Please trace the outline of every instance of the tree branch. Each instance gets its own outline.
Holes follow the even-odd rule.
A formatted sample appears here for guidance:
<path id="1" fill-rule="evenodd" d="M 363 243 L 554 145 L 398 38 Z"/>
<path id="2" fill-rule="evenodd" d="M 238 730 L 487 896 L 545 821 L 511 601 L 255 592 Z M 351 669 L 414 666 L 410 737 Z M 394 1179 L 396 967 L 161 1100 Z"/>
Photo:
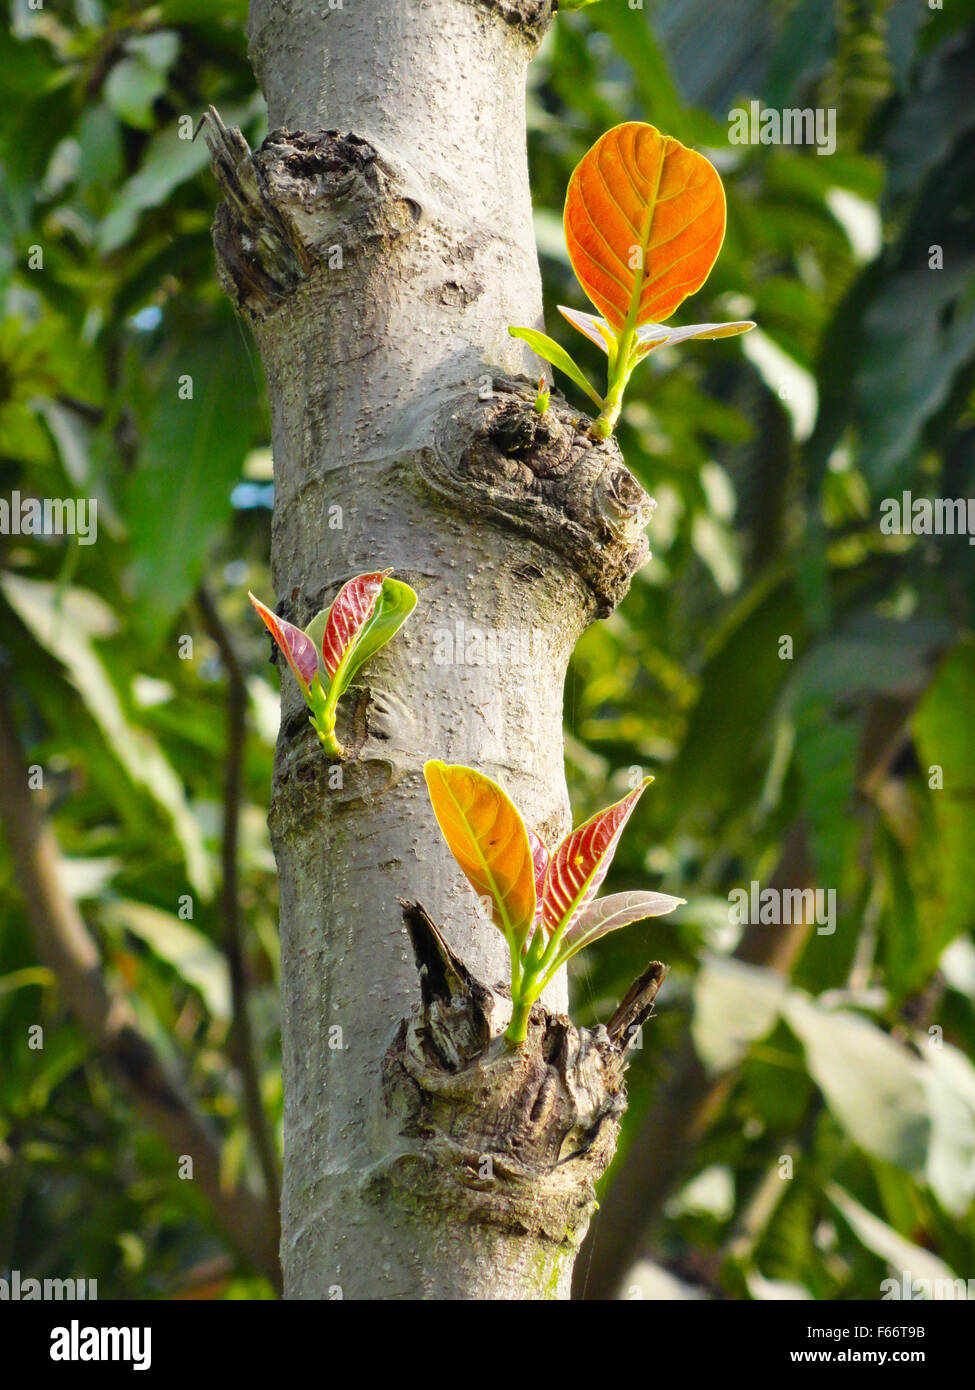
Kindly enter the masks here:
<path id="1" fill-rule="evenodd" d="M 60 875 L 60 853 L 54 836 L 33 805 L 6 686 L 0 680 L 0 816 L 39 951 L 56 974 L 64 1000 L 132 1095 L 145 1118 L 177 1155 L 192 1156 L 194 1175 L 211 1205 L 218 1223 L 243 1257 L 279 1286 L 276 1213 L 250 1190 L 242 1186 L 228 1191 L 221 1180 L 220 1139 L 198 1113 L 140 1028 L 128 1000 L 107 984 L 99 951 L 74 902 L 65 892 Z"/>
<path id="2" fill-rule="evenodd" d="M 254 1037 L 250 1020 L 239 889 L 238 843 L 247 696 L 245 678 L 228 632 L 207 589 L 201 584 L 195 597 L 207 631 L 218 648 L 227 678 L 227 745 L 221 855 L 222 869 L 221 904 L 224 926 L 223 946 L 229 967 L 232 1001 L 232 1049 L 243 1082 L 245 1110 L 249 1130 L 261 1168 L 267 1197 L 277 1220 L 280 1204 L 280 1170 L 277 1152 L 263 1103 Z"/>

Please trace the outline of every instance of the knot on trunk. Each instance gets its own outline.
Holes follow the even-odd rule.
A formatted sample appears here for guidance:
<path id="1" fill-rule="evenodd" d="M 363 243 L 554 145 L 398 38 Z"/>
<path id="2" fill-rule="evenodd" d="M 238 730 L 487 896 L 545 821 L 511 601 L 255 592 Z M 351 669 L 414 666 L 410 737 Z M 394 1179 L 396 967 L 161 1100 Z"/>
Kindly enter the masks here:
<path id="1" fill-rule="evenodd" d="M 626 1102 L 624 1079 L 629 1041 L 650 1013 L 666 968 L 654 961 L 635 984 L 607 1026 L 578 1030 L 565 1015 L 552 1015 L 538 1002 L 532 1010 L 526 1043 L 512 1051 L 503 1035 L 511 1005 L 501 990 L 488 988 L 471 975 L 418 903 L 402 903 L 421 983 L 421 1005 L 402 1023 L 383 1063 L 385 1111 L 398 1136 L 381 1180 L 391 1183 L 398 1200 L 413 1208 L 451 1212 L 469 1222 L 522 1232 L 569 1250 L 580 1243 L 595 1205 L 594 1185 L 612 1159 Z"/>
<path id="2" fill-rule="evenodd" d="M 534 408 L 536 390 L 522 379 L 496 377 L 487 396 L 474 395 L 459 405 L 455 399 L 442 415 L 433 448 L 424 452 L 418 467 L 425 483 L 467 512 L 492 516 L 528 534 L 566 557 L 594 595 L 598 616 L 607 616 L 624 597 L 634 572 L 648 560 L 650 551 L 644 531 L 657 506 L 627 469 L 615 439 L 596 441 L 589 432 L 590 421 L 574 412 L 554 390 L 547 411 L 540 415 Z"/>
<path id="3" fill-rule="evenodd" d="M 353 133 L 271 131 L 257 151 L 251 151 L 239 128 L 225 126 L 212 105 L 203 119 L 214 174 L 225 196 L 214 219 L 213 234 L 222 286 L 237 308 L 257 320 L 265 317 L 318 265 L 327 271 L 344 269 L 365 247 L 387 249 L 418 220 L 421 211 L 414 199 L 402 195 L 391 170 L 368 142 Z"/>
<path id="4" fill-rule="evenodd" d="M 558 7 L 558 0 L 471 0 L 478 8 L 495 12 L 509 25 L 524 33 L 536 43 L 540 42 Z"/>

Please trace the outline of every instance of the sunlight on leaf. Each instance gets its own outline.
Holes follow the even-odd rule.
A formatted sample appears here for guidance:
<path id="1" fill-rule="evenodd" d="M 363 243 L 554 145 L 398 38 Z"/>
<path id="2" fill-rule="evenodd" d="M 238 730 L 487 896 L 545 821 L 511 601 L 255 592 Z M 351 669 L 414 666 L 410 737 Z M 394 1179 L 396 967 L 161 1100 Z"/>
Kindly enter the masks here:
<path id="1" fill-rule="evenodd" d="M 602 405 L 601 398 L 588 381 L 583 372 L 561 345 L 543 333 L 532 329 L 517 327 L 509 327 L 509 335 L 524 340 L 537 354 L 554 365 L 578 385 L 597 406 Z"/>
<path id="2" fill-rule="evenodd" d="M 570 921 L 574 914 L 595 896 L 609 869 L 620 837 L 627 822 L 643 792 L 652 779 L 648 777 L 632 792 L 618 802 L 598 813 L 568 835 L 554 852 L 545 879 L 543 903 L 543 919 L 546 930 L 554 934 Z"/>
<path id="3" fill-rule="evenodd" d="M 634 326 L 668 318 L 684 299 L 702 286 L 720 250 L 725 230 L 725 196 L 718 173 L 706 158 L 648 124 L 629 122 L 614 127 L 598 140 L 574 170 L 568 189 L 564 217 L 567 244 L 572 265 L 583 288 L 618 334 L 628 322 Z"/>
<path id="4" fill-rule="evenodd" d="M 535 916 L 536 900 L 532 851 L 524 822 L 505 791 L 495 781 L 468 767 L 429 761 L 423 768 L 434 812 L 450 850 L 478 897 L 491 899 L 493 921 L 510 941 L 522 941 L 530 929 Z"/>

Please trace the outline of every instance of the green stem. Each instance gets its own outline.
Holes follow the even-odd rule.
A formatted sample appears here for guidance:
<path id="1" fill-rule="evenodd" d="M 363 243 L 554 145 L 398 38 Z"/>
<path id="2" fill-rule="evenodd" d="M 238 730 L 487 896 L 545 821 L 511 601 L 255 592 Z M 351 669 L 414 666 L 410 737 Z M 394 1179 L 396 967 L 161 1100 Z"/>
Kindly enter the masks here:
<path id="1" fill-rule="evenodd" d="M 334 735 L 338 698 L 338 683 L 336 679 L 330 683 L 327 691 L 322 691 L 320 677 L 316 675 L 307 698 L 312 711 L 310 719 L 326 755 L 339 761 L 346 757 L 346 750 Z"/>
<path id="2" fill-rule="evenodd" d="M 592 430 L 593 436 L 598 439 L 606 439 L 612 434 L 621 410 L 621 402 L 618 401 L 614 404 L 606 404 L 594 423 Z"/>
<path id="3" fill-rule="evenodd" d="M 346 755 L 345 747 L 336 739 L 333 732 L 324 732 L 317 730 L 320 742 L 327 756 L 340 761 L 344 759 Z"/>
<path id="4" fill-rule="evenodd" d="M 615 358 L 610 368 L 607 393 L 603 401 L 602 410 L 594 423 L 592 433 L 596 438 L 603 439 L 610 437 L 621 412 L 623 393 L 628 380 L 629 359 L 636 331 L 628 320 L 619 339 Z M 631 317 L 635 317 L 635 310 L 631 310 Z"/>
<path id="5" fill-rule="evenodd" d="M 558 967 L 552 964 L 557 955 L 559 946 L 576 910 L 574 906 L 553 933 L 544 951 L 541 955 L 534 972 L 535 977 L 543 977 L 543 982 L 539 989 L 544 989 Z"/>
<path id="6" fill-rule="evenodd" d="M 518 997 L 513 1002 L 513 1009 L 510 1023 L 505 1035 L 508 1042 L 512 1047 L 518 1047 L 525 1041 L 527 1034 L 527 1025 L 533 999 Z"/>
<path id="7" fill-rule="evenodd" d="M 547 988 L 558 972 L 571 956 L 569 954 L 564 956 L 556 956 L 554 960 L 547 969 L 540 968 L 539 975 L 539 986 L 541 991 Z"/>
<path id="8" fill-rule="evenodd" d="M 334 703 L 330 708 L 327 703 L 324 708 L 319 709 L 310 719 L 325 753 L 331 758 L 338 760 L 345 759 L 346 751 L 335 735 L 335 710 Z"/>

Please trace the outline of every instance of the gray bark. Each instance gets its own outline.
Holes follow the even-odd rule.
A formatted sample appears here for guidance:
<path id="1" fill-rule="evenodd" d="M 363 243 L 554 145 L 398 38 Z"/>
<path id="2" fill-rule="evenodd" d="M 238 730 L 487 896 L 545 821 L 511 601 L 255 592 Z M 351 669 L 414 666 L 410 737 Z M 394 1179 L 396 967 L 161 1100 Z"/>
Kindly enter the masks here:
<path id="1" fill-rule="evenodd" d="M 325 0 L 251 0 L 250 46 L 273 132 L 255 155 L 214 114 L 207 132 L 224 195 L 214 230 L 222 281 L 257 338 L 270 389 L 275 479 L 272 567 L 280 614 L 304 626 L 354 573 L 391 566 L 419 592 L 419 605 L 406 627 L 364 670 L 344 700 L 337 733 L 353 755 L 341 766 L 325 761 L 293 681 L 286 672 L 270 822 L 280 878 L 285 1122 L 282 1256 L 286 1293 L 293 1298 L 525 1298 L 567 1296 L 573 1256 L 592 1208 L 592 1181 L 612 1151 L 566 1163 L 558 1181 L 577 1190 L 557 1209 L 536 1199 L 552 1155 L 536 1144 L 516 1178 L 509 1160 L 525 1135 L 477 1133 L 449 1153 L 434 1131 L 446 1118 L 440 1101 L 425 1109 L 427 1073 L 414 1066 L 432 1022 L 419 1006 L 418 972 L 397 898 L 420 900 L 474 980 L 490 988 L 507 977 L 506 943 L 483 919 L 437 829 L 421 774 L 427 757 L 469 764 L 502 781 L 528 821 L 551 844 L 570 827 L 562 748 L 562 691 L 568 658 L 584 626 L 613 607 L 647 554 L 643 531 L 653 506 L 623 466 L 615 442 L 600 443 L 556 394 L 545 417 L 532 410 L 539 365 L 505 330 L 542 317 L 525 152 L 524 73 L 550 15 L 549 0 L 348 0 L 337 10 Z M 613 1140 L 621 1083 L 607 1072 L 603 1093 L 565 1117 L 565 1160 L 583 1130 L 607 1118 Z M 575 1035 L 561 1046 L 563 1090 L 591 1045 Z M 488 1184 L 463 1165 L 478 1146 L 499 1158 Z M 502 996 L 487 989 L 497 1007 L 483 1011 L 492 1038 L 504 1025 Z M 486 1038 L 483 1058 L 464 1052 L 464 1066 L 490 1070 L 498 1048 Z M 541 1085 L 548 1065 L 541 1053 L 521 1068 Z M 559 979 L 543 1003 L 564 1011 L 567 985 Z M 537 1053 L 550 1029 L 542 1009 L 535 1032 Z M 439 1180 L 456 1158 L 455 1182 Z"/>

